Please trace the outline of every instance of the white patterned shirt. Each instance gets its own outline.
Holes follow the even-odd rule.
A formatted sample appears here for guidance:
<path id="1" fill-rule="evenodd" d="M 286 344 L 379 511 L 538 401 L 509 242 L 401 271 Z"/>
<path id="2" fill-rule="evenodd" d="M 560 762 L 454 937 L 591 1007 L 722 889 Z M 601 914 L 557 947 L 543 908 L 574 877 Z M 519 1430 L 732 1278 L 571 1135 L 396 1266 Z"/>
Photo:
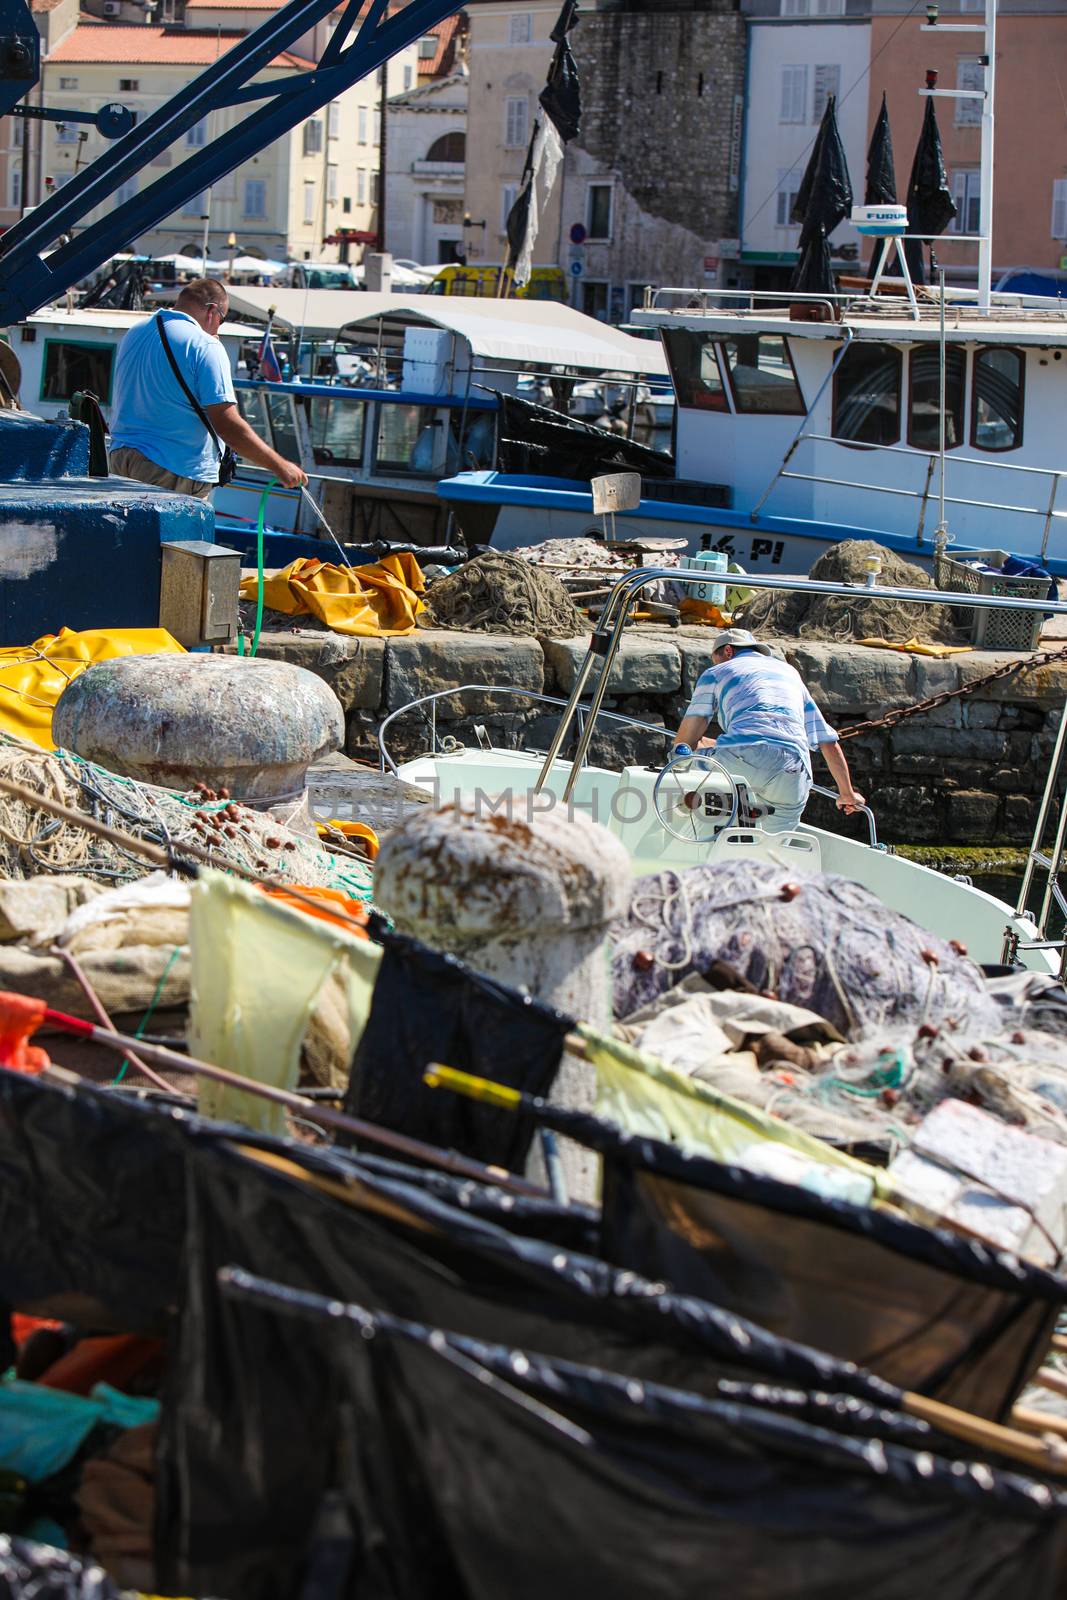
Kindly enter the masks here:
<path id="1" fill-rule="evenodd" d="M 754 650 L 742 650 L 729 660 L 706 670 L 698 680 L 686 715 L 717 722 L 723 730 L 716 747 L 726 748 L 758 743 L 777 745 L 796 751 L 810 772 L 810 749 L 838 741 L 838 735 L 819 712 L 798 672 L 786 663 Z"/>

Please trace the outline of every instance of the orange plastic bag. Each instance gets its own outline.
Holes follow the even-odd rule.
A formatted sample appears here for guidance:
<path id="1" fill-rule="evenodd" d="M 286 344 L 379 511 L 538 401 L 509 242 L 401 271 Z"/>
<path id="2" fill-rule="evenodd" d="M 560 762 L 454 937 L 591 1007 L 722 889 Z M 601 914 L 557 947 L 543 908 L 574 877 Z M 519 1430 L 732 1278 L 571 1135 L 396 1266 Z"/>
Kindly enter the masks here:
<path id="1" fill-rule="evenodd" d="M 347 897 L 340 891 L 318 886 L 293 886 L 299 889 L 299 897 L 283 888 L 264 888 L 263 892 L 269 897 L 308 916 L 339 925 L 356 937 L 367 938 L 366 927 L 368 919 L 363 902 Z M 314 909 L 306 903 L 304 896 L 320 902 L 319 909 Z"/>

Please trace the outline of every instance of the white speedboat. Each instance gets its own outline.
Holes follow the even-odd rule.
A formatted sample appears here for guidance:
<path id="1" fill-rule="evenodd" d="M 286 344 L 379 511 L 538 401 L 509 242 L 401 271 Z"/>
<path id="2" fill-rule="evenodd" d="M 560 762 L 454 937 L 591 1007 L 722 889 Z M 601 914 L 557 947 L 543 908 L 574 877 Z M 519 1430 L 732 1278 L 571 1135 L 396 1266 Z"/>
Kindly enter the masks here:
<path id="1" fill-rule="evenodd" d="M 878 842 L 874 814 L 866 807 L 861 837 L 847 837 L 803 823 L 791 832 L 773 832 L 745 789 L 711 759 L 697 757 L 615 771 L 588 762 L 589 747 L 599 716 L 634 726 L 634 720 L 603 711 L 602 702 L 633 599 L 647 585 L 667 577 L 683 584 L 702 580 L 677 570 L 638 569 L 615 584 L 567 703 L 504 686 L 466 685 L 421 698 L 391 714 L 379 730 L 383 766 L 429 793 L 442 805 L 468 800 L 494 812 L 524 818 L 564 805 L 612 830 L 626 847 L 636 876 L 744 857 L 776 862 L 794 874 L 835 873 L 864 885 L 888 908 L 904 914 L 940 938 L 963 940 L 975 961 L 990 966 L 1016 963 L 1043 973 L 1060 971 L 1064 942 L 1046 940 L 1044 927 L 1051 904 L 1067 909 L 1055 882 L 1066 840 L 1059 834 L 1050 856 L 1041 851 L 1067 739 L 1067 719 L 1061 723 L 1023 892 L 1015 908 L 959 877 L 951 877 L 892 853 Z M 436 730 L 436 700 L 491 688 L 493 693 L 562 706 L 561 717 L 548 752 L 495 748 L 480 729 L 476 748 L 440 747 Z M 416 709 L 431 726 L 431 749 L 398 766 L 388 749 L 391 725 Z M 931 603 L 929 591 L 848 587 L 804 578 L 754 578 L 753 587 L 783 587 Z M 968 604 L 1050 610 L 1067 615 L 1067 604 L 937 594 L 937 601 L 966 599 Z M 1038 921 L 1024 909 L 1034 869 L 1048 871 L 1048 888 Z M 571 760 L 560 755 L 575 734 L 578 741 Z M 664 761 L 672 732 L 648 727 L 665 740 Z"/>

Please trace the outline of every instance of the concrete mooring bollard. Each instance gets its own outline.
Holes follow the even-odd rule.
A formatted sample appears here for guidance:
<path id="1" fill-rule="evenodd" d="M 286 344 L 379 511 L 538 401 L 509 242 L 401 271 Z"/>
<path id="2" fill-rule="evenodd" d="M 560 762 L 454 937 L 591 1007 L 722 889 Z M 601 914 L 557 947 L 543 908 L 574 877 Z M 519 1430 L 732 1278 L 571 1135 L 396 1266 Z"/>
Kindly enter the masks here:
<path id="1" fill-rule="evenodd" d="M 375 901 L 403 931 L 581 1020 L 606 1028 L 611 1022 L 611 983 L 606 939 L 610 923 L 624 911 L 631 877 L 629 859 L 622 845 L 604 827 L 554 811 L 521 818 L 483 810 L 465 802 L 413 817 L 384 842 L 375 869 Z M 568 1053 L 564 1057 L 551 1095 L 553 1103 L 577 1110 L 593 1110 L 596 1072 L 589 1064 Z M 591 1153 L 566 1141 L 561 1148 L 569 1197 L 594 1199 L 598 1163 Z M 541 1182 L 545 1177 L 541 1145 L 534 1143 L 527 1173 Z"/>

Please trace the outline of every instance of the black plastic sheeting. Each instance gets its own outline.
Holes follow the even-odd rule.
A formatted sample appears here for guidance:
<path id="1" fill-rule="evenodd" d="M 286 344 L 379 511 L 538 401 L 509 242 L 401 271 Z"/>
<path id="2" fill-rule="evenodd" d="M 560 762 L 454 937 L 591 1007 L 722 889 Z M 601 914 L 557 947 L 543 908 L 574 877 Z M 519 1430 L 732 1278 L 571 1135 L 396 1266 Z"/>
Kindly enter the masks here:
<path id="1" fill-rule="evenodd" d="M 436 1062 L 486 1077 L 538 1096 L 546 1095 L 556 1075 L 565 1037 L 574 1021 L 541 1003 L 465 966 L 462 962 L 395 933 L 384 933 L 385 948 L 374 990 L 370 1014 L 354 1063 L 344 1108 L 353 1116 L 521 1173 L 536 1128 L 531 1119 L 454 1095 L 443 1095 L 422 1083 L 426 1068 Z"/>
<path id="2" fill-rule="evenodd" d="M 867 206 L 897 203 L 897 197 L 894 158 L 886 95 L 883 93 L 881 106 L 868 149 L 864 201 Z"/>
<path id="3" fill-rule="evenodd" d="M 684 1152 L 676 1146 L 622 1132 L 597 1118 L 545 1109 L 546 1121 L 603 1154 L 602 1255 L 671 1285 L 677 1292 L 701 1296 L 782 1336 L 849 1360 L 900 1386 L 994 1419 L 1003 1419 L 1042 1359 L 1067 1298 L 1067 1279 L 950 1231 L 927 1229 L 889 1212 L 822 1198 L 809 1190 Z"/>
<path id="4" fill-rule="evenodd" d="M 1067 1499 L 1039 1482 L 942 1457 L 929 1437 L 917 1441 L 911 1421 L 854 1404 L 852 1436 L 821 1426 L 783 1394 L 767 1389 L 711 1399 L 373 1314 L 342 1319 L 322 1300 L 317 1309 L 338 1383 L 338 1484 L 350 1509 L 351 1553 L 343 1595 L 407 1600 L 585 1600 L 591 1594 L 631 1600 L 704 1600 L 709 1592 L 741 1600 L 806 1600 L 812 1596 L 910 1600 L 918 1592 L 952 1600 L 1054 1596 L 1062 1563 Z M 281 1329 L 288 1319 L 285 1304 L 267 1293 L 263 1308 Z M 239 1312 L 232 1336 L 238 1351 L 243 1330 Z M 220 1315 L 228 1321 L 233 1309 L 225 1292 Z"/>
<path id="5" fill-rule="evenodd" d="M 190 1162 L 190 1241 L 181 1325 L 169 1369 L 158 1460 L 157 1541 L 163 1580 L 174 1592 L 240 1594 L 243 1600 L 286 1600 L 297 1591 L 305 1544 L 339 1451 L 337 1373 L 312 1328 L 295 1335 L 274 1314 L 221 1306 L 216 1284 L 218 1270 L 233 1265 L 299 1289 L 379 1308 L 495 1343 L 518 1346 L 640 1379 L 710 1394 L 719 1380 L 756 1381 L 850 1395 L 874 1406 L 896 1406 L 898 1391 L 851 1366 L 776 1338 L 726 1312 L 590 1257 L 522 1236 L 446 1205 L 411 1185 L 362 1176 L 358 1210 L 220 1144 L 192 1151 Z"/>
<path id="6" fill-rule="evenodd" d="M 95 1562 L 82 1560 L 63 1550 L 22 1539 L 0 1535 L 0 1600 L 133 1600 L 125 1591 L 121 1591 Z"/>
<path id="7" fill-rule="evenodd" d="M 670 455 L 520 398 L 495 391 L 500 407 L 498 468 L 507 473 L 539 473 L 588 483 L 593 477 L 608 471 L 635 470 L 647 478 L 666 479 L 674 476 L 674 464 Z"/>

